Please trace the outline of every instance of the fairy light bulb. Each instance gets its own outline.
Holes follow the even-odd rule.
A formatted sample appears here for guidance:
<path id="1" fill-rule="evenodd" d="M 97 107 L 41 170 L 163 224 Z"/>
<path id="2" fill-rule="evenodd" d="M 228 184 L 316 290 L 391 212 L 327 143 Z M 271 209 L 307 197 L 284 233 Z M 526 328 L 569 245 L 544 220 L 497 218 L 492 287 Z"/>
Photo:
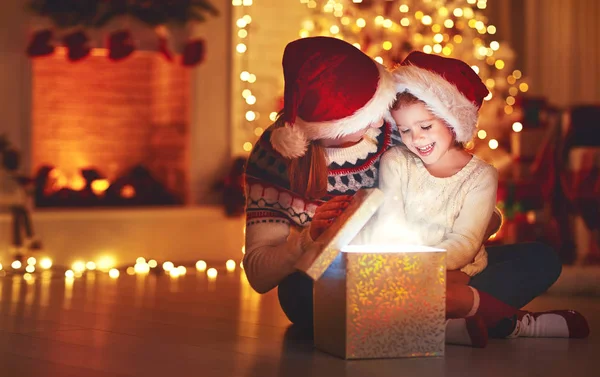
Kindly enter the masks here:
<path id="1" fill-rule="evenodd" d="M 40 260 L 40 267 L 45 270 L 50 269 L 52 266 L 52 260 L 49 258 L 44 258 Z"/>
<path id="2" fill-rule="evenodd" d="M 236 262 L 235 261 L 230 259 L 226 263 L 226 267 L 227 271 L 231 272 L 235 270 L 236 266 Z"/>
<path id="3" fill-rule="evenodd" d="M 174 264 L 171 262 L 169 261 L 165 261 L 162 266 L 164 271 L 170 272 L 169 271 L 174 268 Z"/>
<path id="4" fill-rule="evenodd" d="M 196 262 L 196 269 L 199 271 L 205 271 L 207 268 L 207 263 L 205 261 L 201 260 L 200 260 Z"/>
<path id="5" fill-rule="evenodd" d="M 109 274 L 110 277 L 114 279 L 118 278 L 120 274 L 119 270 L 114 268 L 112 269 L 110 269 Z"/>
<path id="6" fill-rule="evenodd" d="M 207 276 L 212 279 L 216 278 L 218 274 L 217 270 L 215 268 L 211 268 L 207 270 Z"/>

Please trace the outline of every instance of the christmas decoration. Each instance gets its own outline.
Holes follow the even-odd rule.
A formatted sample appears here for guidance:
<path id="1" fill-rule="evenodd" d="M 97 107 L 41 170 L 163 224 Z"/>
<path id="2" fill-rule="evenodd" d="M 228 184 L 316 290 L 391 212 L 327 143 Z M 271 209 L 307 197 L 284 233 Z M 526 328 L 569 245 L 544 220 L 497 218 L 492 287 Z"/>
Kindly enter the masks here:
<path id="1" fill-rule="evenodd" d="M 513 68 L 514 53 L 506 43 L 495 40 L 496 27 L 490 24 L 483 12 L 487 5 L 487 0 L 299 0 L 313 11 L 311 17 L 303 22 L 299 35 L 303 37 L 325 35 L 343 39 L 353 44 L 379 62 L 391 68 L 400 63 L 413 50 L 456 58 L 467 62 L 482 79 L 490 92 L 480 113 L 479 129 L 477 146 L 493 149 L 507 147 L 511 124 L 519 118 L 517 95 L 528 90 L 528 86 L 524 81 L 522 72 Z"/>
<path id="2" fill-rule="evenodd" d="M 88 34 L 102 32 L 110 25 L 117 23 L 120 27 L 109 34 L 107 38 L 108 58 L 114 61 L 119 61 L 131 55 L 135 49 L 134 39 L 128 25 L 132 22 L 140 23 L 156 34 L 157 50 L 169 60 L 173 61 L 173 49 L 169 49 L 166 37 L 157 31 L 161 27 L 186 29 L 189 25 L 205 21 L 207 16 L 217 16 L 220 12 L 207 0 L 30 0 L 27 6 L 38 19 L 33 32 L 27 50 L 28 57 L 38 57 L 48 55 L 54 52 L 58 37 L 63 34 L 62 41 L 68 50 L 68 60 L 79 61 L 88 55 L 92 47 Z M 202 62 L 205 54 L 205 45 L 203 40 L 195 38 L 183 42 L 181 51 L 175 51 L 182 54 L 181 63 L 186 66 L 193 66 Z M 190 35 L 186 34 L 180 37 L 188 39 Z"/>

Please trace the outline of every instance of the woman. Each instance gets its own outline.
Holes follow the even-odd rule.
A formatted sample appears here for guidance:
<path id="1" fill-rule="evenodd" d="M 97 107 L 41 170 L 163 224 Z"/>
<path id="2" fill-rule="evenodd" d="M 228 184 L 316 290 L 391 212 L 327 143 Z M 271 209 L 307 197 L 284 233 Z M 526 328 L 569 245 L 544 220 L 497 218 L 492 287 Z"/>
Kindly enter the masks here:
<path id="1" fill-rule="evenodd" d="M 358 189 L 376 187 L 380 157 L 390 146 L 400 143 L 400 138 L 392 121 L 385 120 L 396 97 L 396 90 L 390 73 L 352 45 L 334 38 L 314 37 L 290 42 L 284 51 L 283 64 L 285 82 L 284 109 L 275 123 L 265 131 L 250 155 L 246 170 L 247 202 L 246 253 L 244 257 L 244 266 L 249 282 L 256 291 L 264 294 L 277 286 L 280 306 L 292 323 L 312 328 L 312 280 L 294 269 L 295 263 L 307 248 L 347 205 L 350 198 Z M 561 265 L 557 255 L 549 248 L 539 243 L 488 247 L 488 268 L 469 280 L 466 276 L 449 274 L 447 279 L 464 282 L 510 305 L 520 308 L 548 289 L 560 275 Z M 496 214 L 489 229 L 497 229 L 501 220 Z"/>

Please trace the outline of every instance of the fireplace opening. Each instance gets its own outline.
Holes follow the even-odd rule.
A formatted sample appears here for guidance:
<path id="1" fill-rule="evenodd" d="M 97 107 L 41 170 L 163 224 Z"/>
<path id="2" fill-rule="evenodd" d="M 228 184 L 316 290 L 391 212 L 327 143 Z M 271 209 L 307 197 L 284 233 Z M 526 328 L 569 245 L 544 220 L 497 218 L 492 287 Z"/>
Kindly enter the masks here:
<path id="1" fill-rule="evenodd" d="M 157 53 L 138 51 L 124 61 L 112 62 L 106 58 L 106 50 L 94 49 L 92 54 L 83 61 L 70 63 L 61 51 L 51 56 L 35 59 L 32 63 L 33 80 L 32 109 L 32 157 L 36 202 L 36 207 L 79 207 L 94 206 L 173 205 L 184 204 L 188 199 L 189 163 L 189 115 L 190 82 L 189 71 L 180 65 L 171 63 Z"/>

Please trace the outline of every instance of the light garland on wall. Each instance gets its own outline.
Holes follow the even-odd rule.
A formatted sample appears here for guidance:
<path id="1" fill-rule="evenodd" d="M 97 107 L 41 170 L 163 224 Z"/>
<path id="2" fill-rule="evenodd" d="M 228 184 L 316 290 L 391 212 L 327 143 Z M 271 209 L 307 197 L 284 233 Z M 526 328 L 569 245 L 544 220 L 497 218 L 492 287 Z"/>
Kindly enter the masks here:
<path id="1" fill-rule="evenodd" d="M 497 33 L 496 26 L 491 25 L 481 11 L 487 8 L 487 0 L 299 0 L 312 11 L 312 16 L 303 22 L 299 36 L 304 37 L 319 35 L 331 36 L 345 40 L 388 67 L 392 67 L 397 64 L 412 50 L 420 50 L 426 53 L 441 55 L 465 60 L 482 79 L 490 91 L 485 100 L 509 119 L 514 114 L 517 94 L 528 92 L 529 88 L 520 70 L 508 68 L 514 57 L 510 47 L 495 40 L 485 42 Z M 493 135 L 494 119 L 499 116 L 489 108 L 487 130 L 481 129 L 477 136 L 481 141 Z M 487 143 L 492 150 L 498 148 L 498 141 L 491 137 Z M 513 132 L 521 132 L 522 126 L 513 127 Z"/>

